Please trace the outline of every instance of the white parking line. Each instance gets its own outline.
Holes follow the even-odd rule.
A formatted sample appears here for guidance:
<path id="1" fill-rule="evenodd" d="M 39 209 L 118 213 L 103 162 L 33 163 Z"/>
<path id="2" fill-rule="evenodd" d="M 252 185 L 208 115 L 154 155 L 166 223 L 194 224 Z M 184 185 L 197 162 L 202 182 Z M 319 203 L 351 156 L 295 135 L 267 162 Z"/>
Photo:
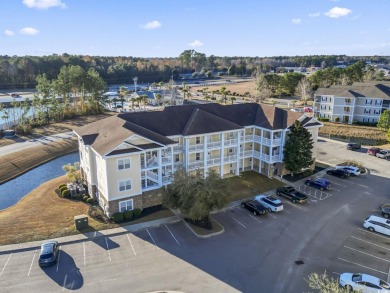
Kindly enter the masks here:
<path id="1" fill-rule="evenodd" d="M 108 256 L 111 263 L 111 258 L 110 251 L 107 238 L 106 236 L 105 239 L 107 248 Z"/>
<path id="2" fill-rule="evenodd" d="M 341 274 L 336 272 L 332 272 L 332 273 L 337 275 L 341 275 Z"/>
<path id="3" fill-rule="evenodd" d="M 133 251 L 134 255 L 136 255 L 136 253 L 132 243 L 130 239 L 129 234 L 126 234 L 129 242 Z"/>
<path id="4" fill-rule="evenodd" d="M 34 253 L 32 261 L 28 272 L 27 276 L 28 278 L 31 272 L 32 266 L 37 252 L 37 248 Z"/>
<path id="5" fill-rule="evenodd" d="M 365 242 L 372 245 L 382 248 L 386 250 L 390 250 L 390 249 L 379 245 L 371 242 L 369 241 L 364 240 L 354 236 L 351 236 L 351 238 L 353 238 L 363 242 Z"/>
<path id="6" fill-rule="evenodd" d="M 244 225 L 239 221 L 232 216 L 228 213 L 226 211 L 224 212 L 228 215 L 235 221 L 240 225 L 245 228 L 247 227 Z"/>
<path id="7" fill-rule="evenodd" d="M 370 256 L 374 258 L 375 258 L 388 262 L 390 262 L 390 260 L 389 260 L 376 256 L 373 255 L 359 250 L 346 246 L 343 246 L 346 248 L 360 253 L 363 254 Z"/>
<path id="8" fill-rule="evenodd" d="M 335 182 L 334 179 L 332 183 L 339 186 L 346 187 L 348 186 Z"/>
<path id="9" fill-rule="evenodd" d="M 373 235 L 377 237 L 379 237 L 387 240 L 390 238 L 386 236 L 383 236 L 374 232 L 370 232 L 368 229 L 364 229 L 358 228 L 356 229 L 363 231 L 360 233 L 365 234 L 367 234 L 364 232 L 368 232 L 368 234 Z"/>
<path id="10" fill-rule="evenodd" d="M 304 210 L 303 209 L 303 207 L 301 207 L 289 201 L 284 201 L 284 203 L 286 203 L 296 208 Z"/>
<path id="11" fill-rule="evenodd" d="M 269 214 L 270 216 L 276 219 L 278 218 L 270 213 Z"/>
<path id="12" fill-rule="evenodd" d="M 11 253 L 8 258 L 5 264 L 4 264 L 3 268 L 0 273 L 0 278 L 3 273 L 5 269 L 5 268 L 7 265 L 10 259 L 13 254 Z"/>
<path id="13" fill-rule="evenodd" d="M 372 212 L 381 212 L 381 210 L 375 209 L 373 209 Z"/>
<path id="14" fill-rule="evenodd" d="M 83 249 L 84 263 L 84 267 L 86 264 L 86 254 L 85 247 L 85 243 L 83 240 Z"/>
<path id="15" fill-rule="evenodd" d="M 261 221 L 256 218 L 252 215 L 244 211 L 242 208 L 239 207 L 237 208 L 245 214 L 249 216 L 255 220 L 260 223 L 263 223 Z"/>
<path id="16" fill-rule="evenodd" d="M 149 231 L 147 228 L 146 230 L 153 242 L 157 249 L 159 249 L 159 248 L 156 243 Z"/>
<path id="17" fill-rule="evenodd" d="M 173 234 L 167 226 L 166 224 L 165 226 L 171 235 L 177 243 L 180 247 L 181 245 L 180 244 Z"/>
<path id="18" fill-rule="evenodd" d="M 365 268 L 381 273 L 387 276 L 388 274 L 387 272 L 383 272 L 369 267 L 362 265 L 361 264 L 350 261 L 340 258 L 337 259 L 353 264 L 364 268 Z"/>
<path id="19" fill-rule="evenodd" d="M 62 291 L 64 291 L 66 287 L 66 283 L 68 274 L 65 274 L 63 285 L 62 287 Z"/>
<path id="20" fill-rule="evenodd" d="M 61 246 L 59 247 L 58 256 L 57 264 L 56 268 L 56 272 L 58 272 L 59 268 L 60 259 L 61 251 Z"/>

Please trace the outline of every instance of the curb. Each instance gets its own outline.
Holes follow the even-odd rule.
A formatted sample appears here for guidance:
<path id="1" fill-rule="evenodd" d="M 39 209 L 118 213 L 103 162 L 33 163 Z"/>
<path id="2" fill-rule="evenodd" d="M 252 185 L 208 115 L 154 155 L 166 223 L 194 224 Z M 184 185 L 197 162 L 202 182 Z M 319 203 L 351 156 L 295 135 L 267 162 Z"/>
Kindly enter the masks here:
<path id="1" fill-rule="evenodd" d="M 225 230 L 223 226 L 214 218 L 212 219 L 219 224 L 222 228 L 222 230 L 218 232 L 213 233 L 205 235 L 200 235 L 195 232 L 191 227 L 184 219 L 182 220 L 189 230 L 197 237 L 205 239 L 215 236 L 219 235 L 225 232 Z"/>

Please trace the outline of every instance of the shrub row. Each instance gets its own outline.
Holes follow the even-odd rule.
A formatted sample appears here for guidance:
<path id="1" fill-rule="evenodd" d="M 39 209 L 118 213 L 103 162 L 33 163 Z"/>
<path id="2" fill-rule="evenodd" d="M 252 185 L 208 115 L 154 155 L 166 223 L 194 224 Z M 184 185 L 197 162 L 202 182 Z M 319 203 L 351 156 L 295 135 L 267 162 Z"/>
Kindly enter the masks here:
<path id="1" fill-rule="evenodd" d="M 123 212 L 117 212 L 112 215 L 112 220 L 114 220 L 116 222 L 121 222 L 125 220 L 130 220 L 135 219 L 140 217 L 142 213 L 142 210 L 140 209 L 133 209 L 135 210 L 130 210 Z"/>
<path id="2" fill-rule="evenodd" d="M 331 119 L 327 118 L 318 117 L 317 120 L 320 121 L 325 122 L 329 122 L 330 120 Z"/>

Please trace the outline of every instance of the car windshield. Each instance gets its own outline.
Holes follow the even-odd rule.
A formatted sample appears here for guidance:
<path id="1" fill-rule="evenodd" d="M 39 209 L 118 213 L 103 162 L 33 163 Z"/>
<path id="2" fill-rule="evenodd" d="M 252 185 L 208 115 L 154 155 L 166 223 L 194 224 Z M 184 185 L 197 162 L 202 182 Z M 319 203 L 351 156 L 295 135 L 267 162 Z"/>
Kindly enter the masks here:
<path id="1" fill-rule="evenodd" d="M 352 277 L 352 281 L 354 282 L 358 282 L 362 280 L 362 278 L 361 274 L 353 274 Z"/>
<path id="2" fill-rule="evenodd" d="M 40 257 L 40 259 L 48 259 L 53 257 L 53 253 L 45 253 L 47 254 L 42 254 Z"/>
<path id="3" fill-rule="evenodd" d="M 328 184 L 328 181 L 326 179 L 320 178 L 318 178 L 313 181 L 323 184 Z"/>

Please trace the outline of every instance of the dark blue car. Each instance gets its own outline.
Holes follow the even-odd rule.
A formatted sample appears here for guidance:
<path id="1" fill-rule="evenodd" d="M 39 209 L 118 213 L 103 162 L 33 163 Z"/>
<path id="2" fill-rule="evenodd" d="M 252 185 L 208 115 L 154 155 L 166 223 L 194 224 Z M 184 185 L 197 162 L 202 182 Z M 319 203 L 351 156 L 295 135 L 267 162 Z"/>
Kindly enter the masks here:
<path id="1" fill-rule="evenodd" d="M 331 183 L 327 180 L 323 178 L 316 178 L 314 179 L 307 179 L 305 182 L 306 185 L 308 186 L 312 186 L 317 188 L 321 190 L 321 191 L 325 190 L 329 190 L 331 187 Z"/>

